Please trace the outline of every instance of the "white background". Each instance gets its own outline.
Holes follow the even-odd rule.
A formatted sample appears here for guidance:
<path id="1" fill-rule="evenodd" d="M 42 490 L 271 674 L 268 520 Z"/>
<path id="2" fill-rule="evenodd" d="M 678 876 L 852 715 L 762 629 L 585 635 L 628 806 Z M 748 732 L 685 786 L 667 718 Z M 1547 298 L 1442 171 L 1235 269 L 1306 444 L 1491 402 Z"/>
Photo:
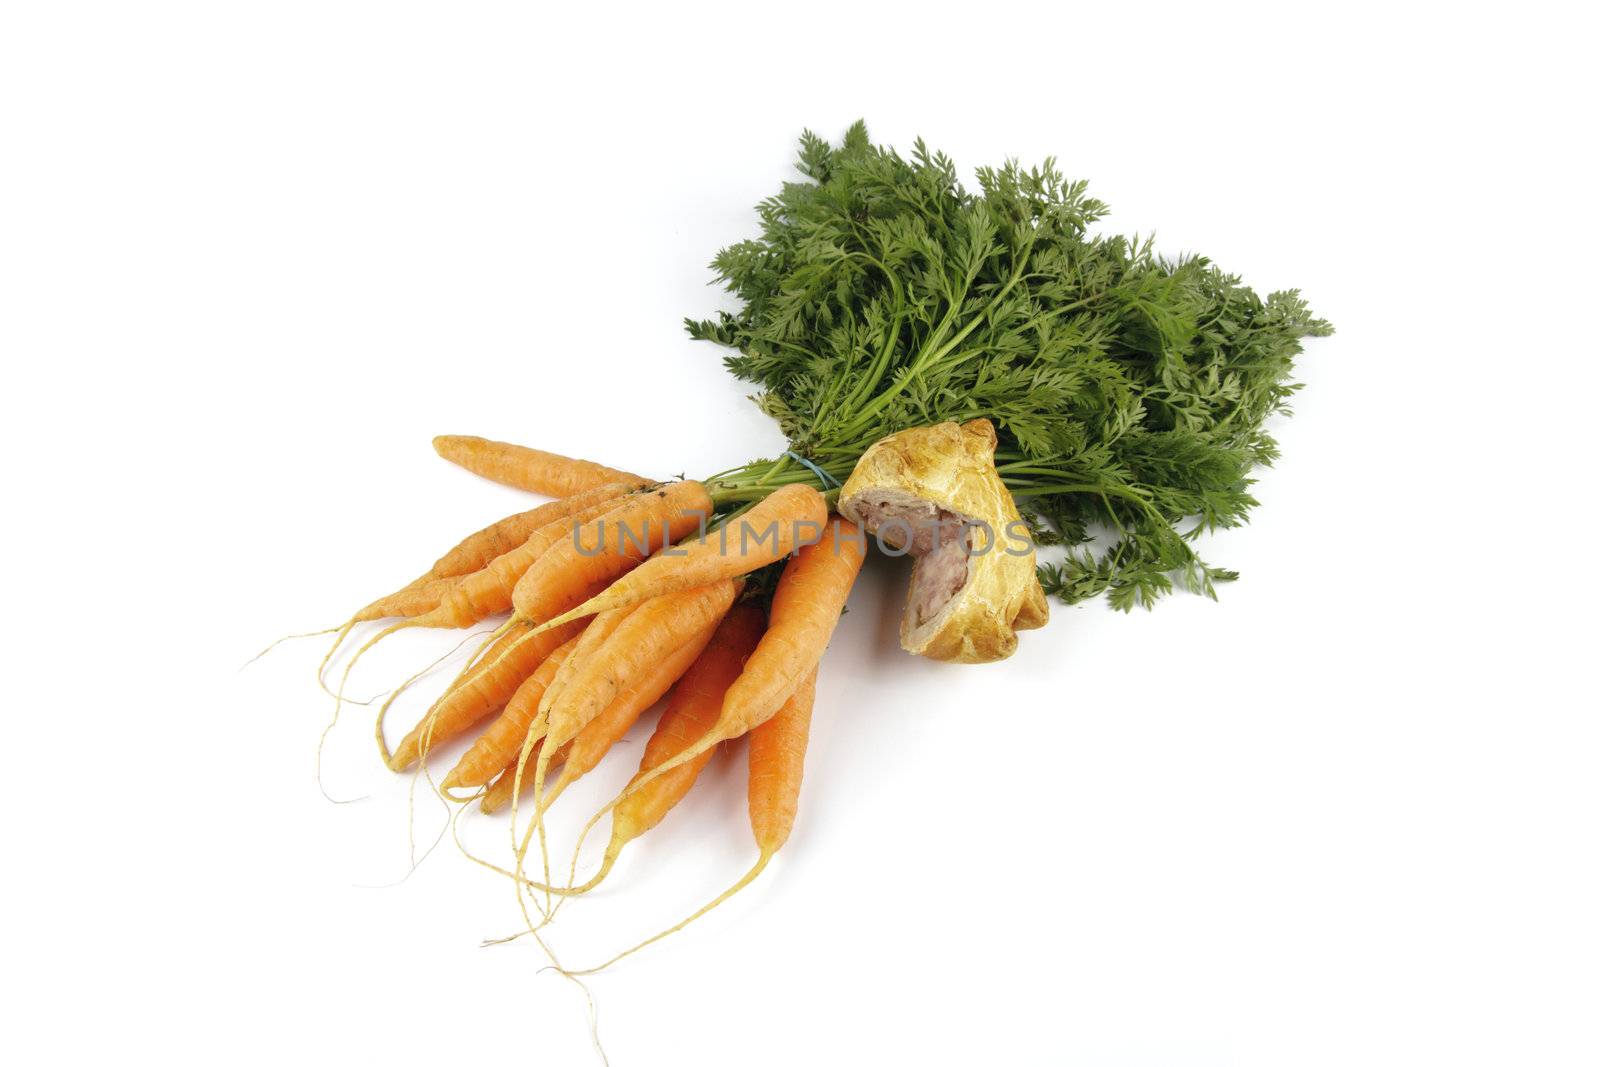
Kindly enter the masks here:
<path id="1" fill-rule="evenodd" d="M 327 749 L 329 805 L 317 790 L 312 757 L 331 704 L 312 684 L 318 642 L 289 643 L 241 674 L 238 665 L 274 635 L 330 624 L 524 498 L 443 464 L 428 447 L 440 431 L 506 438 L 660 474 L 705 473 L 783 448 L 775 431 L 678 320 L 722 306 L 703 264 L 754 225 L 750 207 L 785 178 L 802 127 L 836 137 L 858 115 L 888 144 L 923 135 L 965 166 L 1054 154 L 1114 207 L 1109 225 L 1209 255 L 1262 290 L 1298 285 L 1340 331 L 1304 355 L 1301 393 L 1252 525 L 1208 542 L 1209 557 L 1244 573 L 1217 603 L 1177 597 L 1147 615 L 1065 607 L 1006 664 L 972 669 L 914 661 L 895 646 L 902 570 L 870 564 L 825 662 L 799 828 L 766 878 L 718 914 L 591 984 L 613 1064 L 1029 1063 L 1094 1066 L 1600 1063 L 1594 583 L 1595 253 L 1592 36 L 1552 5 L 906 5 L 658 5 L 646 10 L 459 4 L 8 4 L 0 21 L 0 357 L 5 367 L 7 842 L 8 1053 L 156 1056 L 175 1062 L 594 1063 L 581 998 L 528 943 L 479 948 L 518 925 L 511 892 L 445 843 L 407 875 L 407 783 L 377 766 L 367 708 L 352 708 Z M 606 890 L 564 912 L 552 937 L 566 963 L 592 963 L 707 899 L 751 861 L 740 760 L 724 759 L 685 806 L 633 849 Z M 406 633 L 361 665 L 351 688 L 370 694 L 451 643 L 448 635 Z M 639 736 L 556 809 L 558 841 L 628 775 Z M 487 856 L 505 850 L 503 822 L 476 819 L 464 833 Z M 440 803 L 418 794 L 419 846 L 440 829 Z"/>

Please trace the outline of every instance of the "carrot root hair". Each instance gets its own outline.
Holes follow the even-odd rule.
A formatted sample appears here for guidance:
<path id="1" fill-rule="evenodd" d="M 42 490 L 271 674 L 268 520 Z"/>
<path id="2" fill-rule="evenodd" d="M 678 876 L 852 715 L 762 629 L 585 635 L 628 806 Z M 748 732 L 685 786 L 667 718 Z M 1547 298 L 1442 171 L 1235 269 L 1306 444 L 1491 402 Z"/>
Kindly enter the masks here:
<path id="1" fill-rule="evenodd" d="M 577 859 L 582 843 L 581 839 L 578 848 L 574 850 L 572 866 L 569 870 L 568 882 L 566 886 L 545 885 L 523 877 L 519 879 L 521 885 L 530 890 L 543 892 L 564 898 L 576 897 L 592 891 L 610 874 L 627 840 L 614 841 L 609 845 L 600 867 L 589 881 L 581 885 L 574 884 Z M 555 904 L 555 910 L 559 910 L 561 901 Z"/>
<path id="2" fill-rule="evenodd" d="M 343 695 L 349 677 L 356 664 L 368 650 L 388 636 L 402 629 L 417 625 L 413 620 L 407 620 L 392 625 L 381 631 L 363 644 L 343 670 L 338 688 L 333 694 L 336 702 L 336 716 L 338 707 L 345 702 Z M 333 654 L 331 648 L 329 655 Z"/>
<path id="3" fill-rule="evenodd" d="M 278 646 L 288 641 L 320 636 L 339 632 L 341 627 L 336 626 L 315 631 L 289 634 L 280 637 L 274 640 L 264 648 L 241 664 L 239 670 L 242 671 L 261 659 Z"/>
<path id="4" fill-rule="evenodd" d="M 455 654 L 474 637 L 482 635 L 478 634 L 469 634 L 448 651 L 405 680 L 391 692 L 378 711 L 374 724 L 375 739 L 384 764 L 397 771 L 403 769 L 393 767 L 393 755 L 386 742 L 385 733 L 386 716 L 394 701 L 413 684 L 430 673 Z M 491 633 L 474 651 L 473 656 L 447 687 L 446 693 L 454 690 L 471 668 L 472 662 L 495 638 Z M 426 748 L 418 756 L 425 756 Z"/>
<path id="5" fill-rule="evenodd" d="M 504 937 L 487 939 L 482 942 L 483 947 L 512 942 L 526 936 L 531 937 L 549 961 L 549 966 L 575 985 L 584 994 L 591 1041 L 603 1064 L 609 1065 L 609 1059 L 601 1043 L 598 1026 L 598 1011 L 593 995 L 586 984 L 562 965 L 549 944 L 541 934 L 543 927 L 549 924 L 549 917 L 535 925 L 523 906 L 526 928 Z M 472 861 L 490 870 L 515 879 L 516 875 L 473 854 L 462 841 L 458 829 L 458 821 L 468 809 L 462 806 L 453 812 L 446 828 L 451 834 L 462 854 Z M 519 761 L 518 771 L 526 760 L 528 753 L 524 750 Z M 519 888 L 519 905 L 523 898 Z M 531 742 L 524 749 L 531 749 Z"/>
<path id="6" fill-rule="evenodd" d="M 606 961 L 594 967 L 564 972 L 572 977 L 587 976 L 599 973 L 627 957 L 681 930 L 722 904 L 752 883 L 763 871 L 775 853 L 770 851 L 763 851 L 751 869 L 735 883 L 712 900 L 678 923 L 617 954 Z"/>
<path id="7" fill-rule="evenodd" d="M 358 621 L 354 616 L 338 629 L 335 638 L 319 663 L 316 676 L 319 687 L 330 696 L 337 695 L 329 687 L 326 681 L 326 672 L 331 661 Z"/>
<path id="8" fill-rule="evenodd" d="M 544 744 L 548 722 L 545 711 L 539 711 L 534 717 L 525 736 L 515 767 L 504 772 L 513 775 L 510 802 L 510 822 L 509 831 L 515 862 L 511 875 L 519 906 L 530 934 L 537 930 L 527 910 L 527 899 L 522 888 L 529 883 L 524 874 L 525 858 L 533 828 L 531 823 L 526 834 L 519 840 L 517 833 L 517 822 L 523 783 L 532 759 L 535 785 L 534 799 L 536 808 L 539 800 L 539 770 L 548 765 L 548 753 Z M 544 920 L 539 926 L 547 925 L 551 921 L 552 911 L 547 893 L 544 903 L 534 902 Z"/>
<path id="9" fill-rule="evenodd" d="M 327 790 L 323 775 L 322 761 L 327 739 L 338 724 L 343 702 L 336 702 L 332 716 L 321 732 L 315 750 L 315 776 L 319 790 L 328 802 L 341 805 L 358 802 L 367 798 L 368 794 L 344 799 L 336 798 Z"/>

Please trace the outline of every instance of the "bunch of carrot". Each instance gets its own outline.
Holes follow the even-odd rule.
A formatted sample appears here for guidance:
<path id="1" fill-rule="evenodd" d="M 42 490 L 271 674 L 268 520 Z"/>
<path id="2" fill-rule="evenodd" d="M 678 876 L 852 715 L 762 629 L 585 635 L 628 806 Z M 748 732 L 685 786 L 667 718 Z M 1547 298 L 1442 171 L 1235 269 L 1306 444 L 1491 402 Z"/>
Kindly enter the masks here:
<path id="1" fill-rule="evenodd" d="M 343 677 L 371 645 L 404 627 L 467 627 L 499 614 L 507 617 L 391 753 L 384 738 L 383 716 L 401 690 L 390 696 L 377 717 L 378 744 L 384 760 L 395 772 L 422 766 L 439 747 L 478 729 L 476 737 L 438 784 L 441 794 L 494 812 L 511 807 L 515 864 L 508 869 L 523 905 L 540 895 L 546 922 L 553 914 L 552 898 L 583 894 L 608 877 L 625 845 L 657 825 L 685 795 L 721 744 L 748 734 L 748 808 L 758 856 L 750 873 L 686 923 L 753 880 L 785 842 L 794 823 L 819 663 L 864 558 L 865 541 L 857 527 L 830 512 L 825 496 L 807 485 L 785 484 L 712 525 L 718 502 L 700 481 L 659 482 L 582 460 L 474 437 L 446 436 L 433 441 L 438 454 L 483 477 L 556 499 L 505 518 L 464 538 L 416 580 L 359 610 L 340 628 L 318 674 L 358 623 L 393 619 L 351 658 Z M 609 813 L 611 834 L 599 870 L 582 885 L 552 886 L 543 832 L 545 811 L 571 783 L 594 768 L 645 712 L 665 696 L 666 705 L 631 783 L 588 822 L 584 835 Z M 536 837 L 544 860 L 541 880 L 526 874 L 527 855 Z M 519 838 L 516 810 L 527 795 L 534 815 Z"/>

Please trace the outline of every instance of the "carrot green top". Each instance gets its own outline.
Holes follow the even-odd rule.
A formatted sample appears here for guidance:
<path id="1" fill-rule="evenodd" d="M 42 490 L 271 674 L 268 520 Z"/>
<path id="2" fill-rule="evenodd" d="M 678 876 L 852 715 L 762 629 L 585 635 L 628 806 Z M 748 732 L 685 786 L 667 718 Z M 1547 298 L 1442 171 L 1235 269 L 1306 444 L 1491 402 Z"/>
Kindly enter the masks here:
<path id="1" fill-rule="evenodd" d="M 1261 297 L 1203 257 L 1160 259 L 1148 240 L 1090 234 L 1108 208 L 1047 161 L 1031 169 L 1014 162 L 978 169 L 975 192 L 961 186 L 952 160 L 917 141 L 908 157 L 872 143 L 859 122 L 834 146 L 808 132 L 801 139 L 798 168 L 807 181 L 788 183 L 757 208 L 760 233 L 717 254 L 712 269 L 742 305 L 737 312 L 687 324 L 691 336 L 735 349 L 725 362 L 735 375 L 762 387 L 756 402 L 780 423 L 793 453 L 705 479 L 718 503 L 753 500 L 779 484 L 842 482 L 870 443 L 909 426 L 987 416 L 999 430 L 998 468 L 1041 541 L 1072 545 L 1063 564 L 1041 568 L 1045 588 L 1071 603 L 1107 593 L 1115 607 L 1148 606 L 1178 581 L 1203 594 L 1234 574 L 1203 562 L 1184 531 L 1237 525 L 1255 505 L 1250 474 L 1278 453 L 1264 426 L 1297 388 L 1289 378 L 1303 338 L 1332 332 L 1292 290 Z M 1095 533 L 1105 533 L 1109 548 L 1090 547 Z"/>

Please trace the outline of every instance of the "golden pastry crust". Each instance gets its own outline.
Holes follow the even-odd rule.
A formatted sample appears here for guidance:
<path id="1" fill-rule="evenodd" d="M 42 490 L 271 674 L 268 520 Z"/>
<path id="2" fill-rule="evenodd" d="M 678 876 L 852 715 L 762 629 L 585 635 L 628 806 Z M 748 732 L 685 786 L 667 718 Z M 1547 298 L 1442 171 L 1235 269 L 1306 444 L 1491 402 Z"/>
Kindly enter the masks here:
<path id="1" fill-rule="evenodd" d="M 993 425 L 985 418 L 961 424 L 949 422 L 906 430 L 877 441 L 861 458 L 839 495 L 839 512 L 874 532 L 888 524 L 878 518 L 886 511 L 934 517 L 942 513 L 986 524 L 996 541 L 990 549 L 967 556 L 965 581 L 930 619 L 919 619 L 919 573 L 930 559 L 929 546 L 921 543 L 901 627 L 901 645 L 914 654 L 955 662 L 989 662 L 1010 657 L 1017 645 L 1016 630 L 1040 627 L 1048 620 L 1048 601 L 1038 581 L 1032 543 L 1023 554 L 1016 533 L 1024 529 L 1014 502 L 996 471 L 993 458 L 997 441 Z"/>

